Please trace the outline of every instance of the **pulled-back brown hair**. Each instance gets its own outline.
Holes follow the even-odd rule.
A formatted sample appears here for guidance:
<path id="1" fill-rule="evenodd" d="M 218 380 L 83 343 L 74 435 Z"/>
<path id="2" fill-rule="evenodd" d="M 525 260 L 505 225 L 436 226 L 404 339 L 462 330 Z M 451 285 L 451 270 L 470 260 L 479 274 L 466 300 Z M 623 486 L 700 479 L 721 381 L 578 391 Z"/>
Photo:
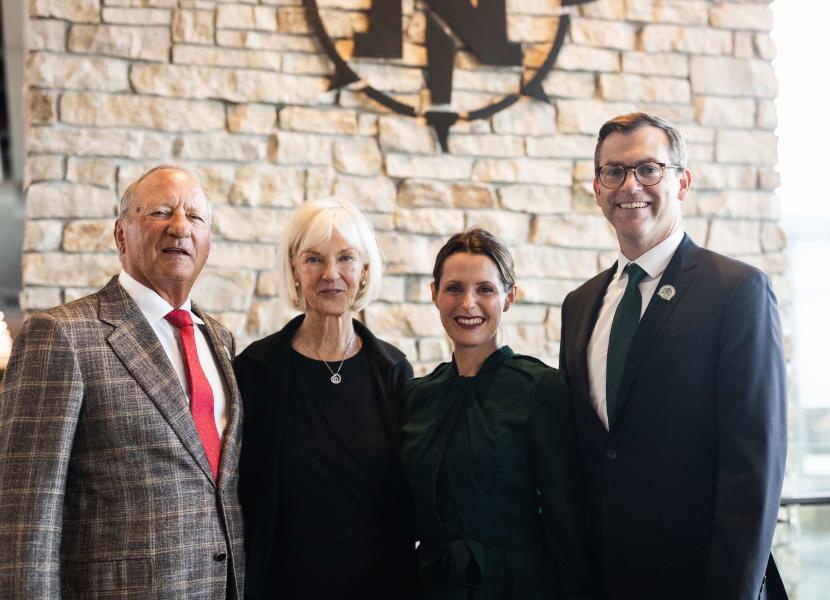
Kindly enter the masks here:
<path id="1" fill-rule="evenodd" d="M 489 232 L 480 228 L 474 228 L 466 231 L 457 233 L 450 237 L 437 254 L 433 271 L 434 286 L 438 287 L 442 274 L 445 261 L 454 254 L 461 253 L 483 255 L 489 257 L 497 267 L 505 291 L 509 291 L 515 284 L 515 276 L 514 263 L 511 255 L 505 245 Z"/>

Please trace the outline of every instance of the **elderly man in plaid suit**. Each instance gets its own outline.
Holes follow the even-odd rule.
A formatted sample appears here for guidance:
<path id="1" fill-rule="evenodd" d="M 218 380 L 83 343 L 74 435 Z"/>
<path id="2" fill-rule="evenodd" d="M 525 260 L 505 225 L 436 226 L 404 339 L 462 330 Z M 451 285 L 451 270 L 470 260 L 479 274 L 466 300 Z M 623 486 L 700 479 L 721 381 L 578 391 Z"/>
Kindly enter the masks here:
<path id="1" fill-rule="evenodd" d="M 234 348 L 232 335 L 190 301 L 190 291 L 209 254 L 211 209 L 207 197 L 193 174 L 179 167 L 163 166 L 148 171 L 124 192 L 114 234 L 123 268 L 100 292 L 30 317 L 15 342 L 0 399 L 0 598 L 238 599 L 243 597 L 244 561 L 241 514 L 237 498 L 237 468 L 241 431 L 241 404 L 231 365 Z"/>

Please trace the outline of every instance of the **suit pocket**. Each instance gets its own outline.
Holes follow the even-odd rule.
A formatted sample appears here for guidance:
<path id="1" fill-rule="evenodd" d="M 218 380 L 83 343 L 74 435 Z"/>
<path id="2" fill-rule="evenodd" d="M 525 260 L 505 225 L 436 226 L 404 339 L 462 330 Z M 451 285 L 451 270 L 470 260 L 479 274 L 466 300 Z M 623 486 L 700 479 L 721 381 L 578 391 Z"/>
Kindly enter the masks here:
<path id="1" fill-rule="evenodd" d="M 79 598 L 95 598 L 102 594 L 107 594 L 113 592 L 120 592 L 120 596 L 124 597 L 133 592 L 141 592 L 145 594 L 151 590 L 153 578 L 153 563 L 151 558 L 138 557 L 132 558 L 105 560 L 79 561 L 67 561 L 62 564 L 62 594 L 67 594 Z"/>
<path id="2" fill-rule="evenodd" d="M 661 512 L 660 527 L 662 533 L 669 536 L 688 537 L 704 537 L 709 536 L 711 525 L 711 517 L 697 512 L 680 509 L 666 509 Z"/>

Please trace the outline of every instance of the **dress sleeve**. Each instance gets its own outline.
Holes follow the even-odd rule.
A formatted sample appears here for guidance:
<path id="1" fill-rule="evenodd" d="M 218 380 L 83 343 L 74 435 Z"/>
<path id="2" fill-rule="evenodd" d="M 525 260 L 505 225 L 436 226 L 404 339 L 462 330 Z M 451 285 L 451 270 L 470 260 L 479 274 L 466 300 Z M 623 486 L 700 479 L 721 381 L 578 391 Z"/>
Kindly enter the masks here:
<path id="1" fill-rule="evenodd" d="M 84 384 L 74 345 L 61 322 L 48 314 L 36 314 L 27 321 L 15 342 L 0 396 L 0 542 L 4 558 L 0 567 L 0 595 L 17 598 L 55 598 L 60 596 L 60 548 L 62 528 L 62 512 L 70 455 L 84 395 Z"/>
<path id="2" fill-rule="evenodd" d="M 554 570 L 552 580 L 556 582 L 556 598 L 572 600 L 592 598 L 592 579 L 589 572 L 584 506 L 580 498 L 576 460 L 575 433 L 567 385 L 560 372 L 550 369 L 540 378 L 535 387 L 528 426 L 531 466 L 540 500 L 542 519 Z"/>

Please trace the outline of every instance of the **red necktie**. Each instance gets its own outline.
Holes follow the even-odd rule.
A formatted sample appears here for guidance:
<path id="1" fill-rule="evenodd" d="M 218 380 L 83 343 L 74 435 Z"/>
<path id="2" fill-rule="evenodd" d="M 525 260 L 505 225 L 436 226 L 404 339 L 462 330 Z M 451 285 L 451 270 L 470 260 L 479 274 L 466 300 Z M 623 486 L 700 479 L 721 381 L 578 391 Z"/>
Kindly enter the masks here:
<path id="1" fill-rule="evenodd" d="M 180 330 L 184 361 L 191 392 L 191 410 L 194 422 L 213 474 L 217 479 L 220 455 L 220 442 L 214 416 L 214 403 L 212 390 L 199 362 L 195 339 L 193 322 L 189 311 L 178 309 L 170 312 L 164 318 L 175 327 Z"/>

